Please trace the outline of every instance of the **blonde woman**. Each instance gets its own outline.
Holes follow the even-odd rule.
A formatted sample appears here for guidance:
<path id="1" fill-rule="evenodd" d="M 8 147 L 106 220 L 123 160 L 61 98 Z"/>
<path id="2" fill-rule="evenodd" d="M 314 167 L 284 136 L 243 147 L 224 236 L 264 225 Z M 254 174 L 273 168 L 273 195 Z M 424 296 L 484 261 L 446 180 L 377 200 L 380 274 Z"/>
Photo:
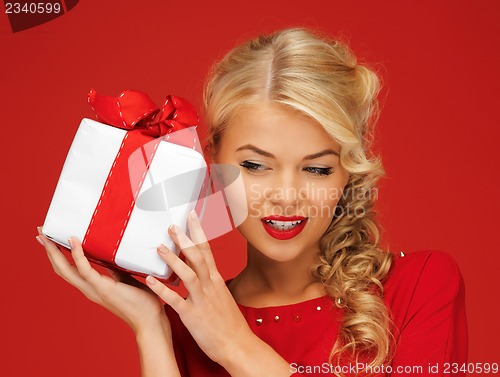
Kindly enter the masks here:
<path id="1" fill-rule="evenodd" d="M 394 254 L 380 249 L 378 225 L 373 209 L 376 181 L 383 173 L 380 160 L 369 152 L 370 129 L 376 119 L 379 82 L 374 72 L 359 64 L 347 46 L 303 29 L 288 29 L 254 39 L 235 48 L 216 64 L 207 82 L 205 93 L 206 118 L 209 129 L 208 150 L 213 163 L 235 166 L 242 172 L 249 215 L 238 228 L 247 241 L 247 265 L 235 279 L 224 281 L 217 269 L 211 250 L 195 213 L 188 219 L 189 237 L 174 226 L 168 230 L 186 257 L 185 263 L 164 246 L 159 246 L 158 253 L 183 281 L 189 293 L 185 299 L 152 277 L 147 277 L 147 287 L 125 274 L 113 272 L 111 277 L 100 275 L 85 258 L 79 240 L 71 239 L 72 254 L 76 267 L 72 267 L 55 245 L 40 233 L 37 240 L 44 245 L 56 273 L 78 288 L 90 299 L 110 310 L 129 324 L 136 334 L 143 376 L 251 376 L 409 374 L 428 375 L 461 374 L 453 365 L 466 361 L 467 343 L 463 283 L 455 262 L 444 253 L 428 251 Z M 166 302 L 165 309 L 158 297 Z"/>

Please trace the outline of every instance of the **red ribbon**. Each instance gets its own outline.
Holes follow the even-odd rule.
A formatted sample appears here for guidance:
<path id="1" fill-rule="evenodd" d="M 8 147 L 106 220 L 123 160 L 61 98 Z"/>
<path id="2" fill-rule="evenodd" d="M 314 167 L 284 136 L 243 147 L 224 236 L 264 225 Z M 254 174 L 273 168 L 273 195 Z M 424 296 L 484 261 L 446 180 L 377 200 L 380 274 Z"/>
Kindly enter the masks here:
<path id="1" fill-rule="evenodd" d="M 158 107 L 150 98 L 146 93 L 132 90 L 125 90 L 117 97 L 106 96 L 97 94 L 95 90 L 91 89 L 88 95 L 88 101 L 100 122 L 120 128 L 128 130 L 137 129 L 143 129 L 145 134 L 155 137 L 163 136 L 170 132 L 190 127 L 196 127 L 199 121 L 198 115 L 193 105 L 188 101 L 180 97 L 171 95 L 167 96 L 162 106 Z"/>
<path id="2" fill-rule="evenodd" d="M 125 136 L 109 173 L 107 179 L 83 241 L 83 247 L 88 257 L 99 263 L 112 268 L 125 270 L 115 265 L 114 260 L 123 235 L 139 192 L 154 156 L 157 147 L 165 135 L 185 128 L 194 127 L 198 124 L 198 116 L 193 105 L 186 100 L 175 96 L 168 95 L 163 105 L 159 107 L 143 92 L 128 90 L 124 91 L 116 98 L 97 94 L 93 89 L 88 96 L 88 101 L 100 122 L 116 127 L 128 130 Z M 129 171 L 129 157 L 140 147 L 144 161 L 134 164 L 134 171 Z M 175 273 L 171 278 L 166 281 L 175 280 Z"/>

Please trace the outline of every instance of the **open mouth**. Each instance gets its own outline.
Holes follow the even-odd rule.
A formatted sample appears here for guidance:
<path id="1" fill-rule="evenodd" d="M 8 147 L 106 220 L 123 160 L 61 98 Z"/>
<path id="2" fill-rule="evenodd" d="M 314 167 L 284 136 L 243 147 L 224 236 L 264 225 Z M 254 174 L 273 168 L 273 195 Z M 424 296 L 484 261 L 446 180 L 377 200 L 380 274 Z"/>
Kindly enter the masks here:
<path id="1" fill-rule="evenodd" d="M 268 225 L 274 229 L 278 230 L 285 231 L 289 230 L 301 224 L 304 220 L 288 221 L 263 220 L 267 223 Z"/>
<path id="2" fill-rule="evenodd" d="M 290 239 L 296 236 L 303 230 L 305 226 L 307 221 L 307 217 L 297 216 L 288 217 L 282 216 L 269 216 L 262 219 L 262 222 L 267 233 L 275 239 L 284 240 Z"/>

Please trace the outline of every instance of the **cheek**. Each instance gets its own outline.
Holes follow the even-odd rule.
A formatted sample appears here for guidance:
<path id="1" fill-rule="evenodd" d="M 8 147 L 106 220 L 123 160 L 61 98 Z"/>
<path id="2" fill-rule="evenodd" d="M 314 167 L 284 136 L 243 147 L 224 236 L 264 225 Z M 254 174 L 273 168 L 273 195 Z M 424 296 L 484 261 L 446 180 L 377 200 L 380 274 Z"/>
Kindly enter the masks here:
<path id="1" fill-rule="evenodd" d="M 339 200 L 334 197 L 321 200 L 314 200 L 310 202 L 308 208 L 311 228 L 311 234 L 313 238 L 318 239 L 326 232 L 334 218 L 335 213 L 337 204 Z"/>
<path id="2" fill-rule="evenodd" d="M 246 198 L 249 216 L 254 217 L 260 218 L 266 216 L 265 211 L 264 205 L 266 202 L 266 198 L 269 194 L 269 187 L 266 187 L 260 184 L 257 184 L 250 179 L 246 179 L 245 184 Z"/>
<path id="3" fill-rule="evenodd" d="M 216 167 L 219 185 L 216 189 L 223 190 L 226 203 L 229 207 L 233 223 L 237 226 L 243 222 L 249 216 L 247 199 L 248 195 L 247 188 L 238 168 L 233 165 L 227 164 L 221 164 Z"/>
<path id="4" fill-rule="evenodd" d="M 332 220 L 335 212 L 335 208 L 342 196 L 343 187 L 336 184 L 337 182 L 332 180 L 332 181 L 322 183 L 321 185 L 316 185 L 307 191 L 307 199 L 308 209 L 311 217 L 323 219 L 328 222 Z"/>

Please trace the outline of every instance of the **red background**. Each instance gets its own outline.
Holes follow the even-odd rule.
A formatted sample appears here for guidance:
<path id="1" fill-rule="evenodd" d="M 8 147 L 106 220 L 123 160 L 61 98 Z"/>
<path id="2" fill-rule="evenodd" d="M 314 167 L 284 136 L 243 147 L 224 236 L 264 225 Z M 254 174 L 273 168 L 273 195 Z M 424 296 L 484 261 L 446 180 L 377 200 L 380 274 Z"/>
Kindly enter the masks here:
<path id="1" fill-rule="evenodd" d="M 116 95 L 124 89 L 144 90 L 158 102 L 171 93 L 188 98 L 199 107 L 203 80 L 211 63 L 240 41 L 257 34 L 289 26 L 305 25 L 347 39 L 361 60 L 379 64 L 385 84 L 383 112 L 379 122 L 377 147 L 382 155 L 388 175 L 381 184 L 379 205 L 385 241 L 394 250 L 440 249 L 451 253 L 458 263 L 465 278 L 470 339 L 470 362 L 499 362 L 500 316 L 498 270 L 500 260 L 498 244 L 498 153 L 499 135 L 498 107 L 499 67 L 499 3 L 494 1 L 317 1 L 277 2 L 256 0 L 249 2 L 117 1 L 83 0 L 67 14 L 39 27 L 12 34 L 6 14 L 0 13 L 2 145 L 2 268 L 2 345 L 0 374 L 6 376 L 139 376 L 139 360 L 132 331 L 116 317 L 91 302 L 53 273 L 45 253 L 35 240 L 35 227 L 43 222 L 65 156 L 81 118 L 93 116 L 85 100 L 90 87 L 104 94 Z M 244 264 L 244 244 L 237 231 L 211 243 L 221 271 L 226 279 L 235 275 Z"/>

